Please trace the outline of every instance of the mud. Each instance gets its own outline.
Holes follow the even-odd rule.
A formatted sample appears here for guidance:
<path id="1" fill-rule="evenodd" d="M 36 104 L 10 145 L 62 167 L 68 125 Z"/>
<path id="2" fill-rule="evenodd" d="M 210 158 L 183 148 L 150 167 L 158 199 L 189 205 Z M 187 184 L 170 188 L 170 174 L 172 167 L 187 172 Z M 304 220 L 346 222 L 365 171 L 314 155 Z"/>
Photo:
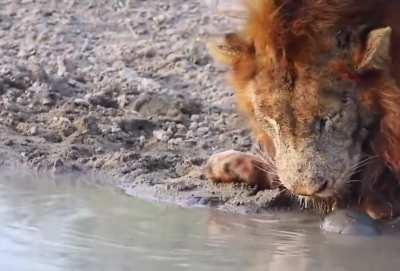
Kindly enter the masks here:
<path id="1" fill-rule="evenodd" d="M 207 54 L 204 39 L 219 32 L 232 23 L 224 17 L 214 13 L 201 1 L 168 0 L 164 1 L 40 1 L 21 0 L 0 2 L 0 160 L 2 164 L 21 163 L 38 171 L 51 171 L 57 174 L 90 171 L 105 173 L 118 180 L 117 185 L 132 195 L 157 200 L 173 202 L 188 206 L 212 206 L 239 213 L 258 213 L 274 206 L 282 207 L 278 191 L 253 192 L 251 188 L 236 186 L 216 186 L 208 183 L 203 174 L 203 165 L 212 153 L 229 149 L 250 151 L 252 142 L 242 119 L 234 113 L 232 91 L 226 86 L 223 68 L 215 65 Z"/>

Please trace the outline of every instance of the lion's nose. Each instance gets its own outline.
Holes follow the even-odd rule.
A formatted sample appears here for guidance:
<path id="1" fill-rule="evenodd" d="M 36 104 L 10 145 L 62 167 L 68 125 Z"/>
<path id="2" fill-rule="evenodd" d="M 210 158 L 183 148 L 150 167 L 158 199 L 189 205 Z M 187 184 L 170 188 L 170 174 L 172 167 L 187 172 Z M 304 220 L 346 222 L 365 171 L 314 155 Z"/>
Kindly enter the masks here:
<path id="1" fill-rule="evenodd" d="M 318 182 L 314 183 L 304 184 L 306 183 L 299 183 L 295 185 L 294 185 L 292 189 L 295 194 L 305 196 L 310 196 L 323 192 L 328 186 L 328 181 L 326 180 L 319 180 Z"/>

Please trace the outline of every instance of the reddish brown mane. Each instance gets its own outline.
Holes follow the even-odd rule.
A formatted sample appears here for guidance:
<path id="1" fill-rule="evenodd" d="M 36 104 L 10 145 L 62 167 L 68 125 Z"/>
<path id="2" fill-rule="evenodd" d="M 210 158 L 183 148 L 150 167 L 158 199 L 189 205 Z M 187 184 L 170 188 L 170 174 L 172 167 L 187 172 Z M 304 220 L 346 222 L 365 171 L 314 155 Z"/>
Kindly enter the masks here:
<path id="1" fill-rule="evenodd" d="M 241 34 L 226 37 L 228 44 L 242 52 L 229 63 L 232 67 L 232 82 L 235 88 L 239 109 L 247 115 L 256 138 L 269 152 L 273 153 L 273 145 L 270 138 L 257 123 L 254 106 L 248 90 L 248 84 L 258 73 L 261 69 L 268 74 L 269 84 L 285 84 L 289 87 L 296 81 L 296 75 L 293 71 L 295 65 L 301 68 L 303 64 L 316 67 L 322 66 L 328 67 L 329 73 L 344 81 L 351 81 L 361 88 L 360 99 L 363 106 L 378 116 L 378 120 L 373 128 L 365 145 L 365 153 L 379 157 L 376 161 L 367 165 L 361 177 L 371 190 L 378 191 L 393 198 L 397 198 L 396 192 L 400 179 L 400 18 L 400 1 L 394 0 L 243 0 L 248 10 L 247 21 Z M 357 66 L 368 52 L 366 46 L 367 34 L 373 29 L 383 28 L 391 26 L 391 62 L 386 69 L 366 72 L 357 70 Z M 343 30 L 359 31 L 357 48 L 350 48 L 345 55 L 336 56 L 331 43 L 337 33 Z M 303 94 L 313 100 L 311 94 Z M 400 200 L 397 212 L 400 214 Z"/>
<path id="2" fill-rule="evenodd" d="M 313 0 L 258 0 L 254 1 L 247 1 L 249 16 L 247 27 L 245 31 L 248 38 L 253 41 L 259 52 L 266 44 L 274 49 L 277 54 L 281 53 L 288 57 L 295 57 L 299 51 L 303 51 L 310 46 L 315 46 L 317 36 L 331 29 L 337 29 L 344 26 L 353 27 L 365 24 L 380 24 L 382 14 L 382 3 L 387 2 L 382 0 L 335 0 L 331 1 Z"/>

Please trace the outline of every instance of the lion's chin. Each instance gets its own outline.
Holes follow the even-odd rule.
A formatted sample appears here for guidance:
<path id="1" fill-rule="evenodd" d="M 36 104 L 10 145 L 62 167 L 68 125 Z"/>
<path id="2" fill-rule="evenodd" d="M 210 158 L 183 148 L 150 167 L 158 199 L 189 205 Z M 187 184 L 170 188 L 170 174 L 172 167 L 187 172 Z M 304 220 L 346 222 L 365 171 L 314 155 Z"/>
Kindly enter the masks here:
<path id="1" fill-rule="evenodd" d="M 319 193 L 309 196 L 300 195 L 296 195 L 297 199 L 302 209 L 308 209 L 316 212 L 322 215 L 325 215 L 331 213 L 341 205 L 343 200 L 345 197 L 346 192 L 342 190 L 339 191 L 332 188 L 328 188 L 323 191 Z"/>

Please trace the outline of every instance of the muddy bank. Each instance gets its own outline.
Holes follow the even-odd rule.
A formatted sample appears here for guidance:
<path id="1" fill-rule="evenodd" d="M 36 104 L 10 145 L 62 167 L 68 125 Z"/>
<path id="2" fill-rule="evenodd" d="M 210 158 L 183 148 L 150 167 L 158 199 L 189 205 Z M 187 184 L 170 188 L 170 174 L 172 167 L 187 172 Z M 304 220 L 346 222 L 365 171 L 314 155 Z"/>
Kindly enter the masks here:
<path id="1" fill-rule="evenodd" d="M 1 1 L 0 8 L 0 158 L 3 164 L 13 160 L 40 171 L 52 171 L 56 173 L 97 171 L 106 173 L 119 181 L 118 185 L 130 194 L 141 197 L 176 202 L 186 205 L 210 205 L 237 212 L 259 212 L 279 204 L 278 191 L 265 191 L 253 195 L 247 187 L 219 186 L 210 185 L 204 178 L 202 167 L 212 153 L 229 149 L 248 151 L 251 147 L 251 138 L 242 120 L 235 114 L 231 90 L 225 85 L 222 67 L 215 66 L 207 53 L 203 41 L 209 35 L 222 30 L 229 22 L 213 13 L 199 1 L 85 1 Z"/>

